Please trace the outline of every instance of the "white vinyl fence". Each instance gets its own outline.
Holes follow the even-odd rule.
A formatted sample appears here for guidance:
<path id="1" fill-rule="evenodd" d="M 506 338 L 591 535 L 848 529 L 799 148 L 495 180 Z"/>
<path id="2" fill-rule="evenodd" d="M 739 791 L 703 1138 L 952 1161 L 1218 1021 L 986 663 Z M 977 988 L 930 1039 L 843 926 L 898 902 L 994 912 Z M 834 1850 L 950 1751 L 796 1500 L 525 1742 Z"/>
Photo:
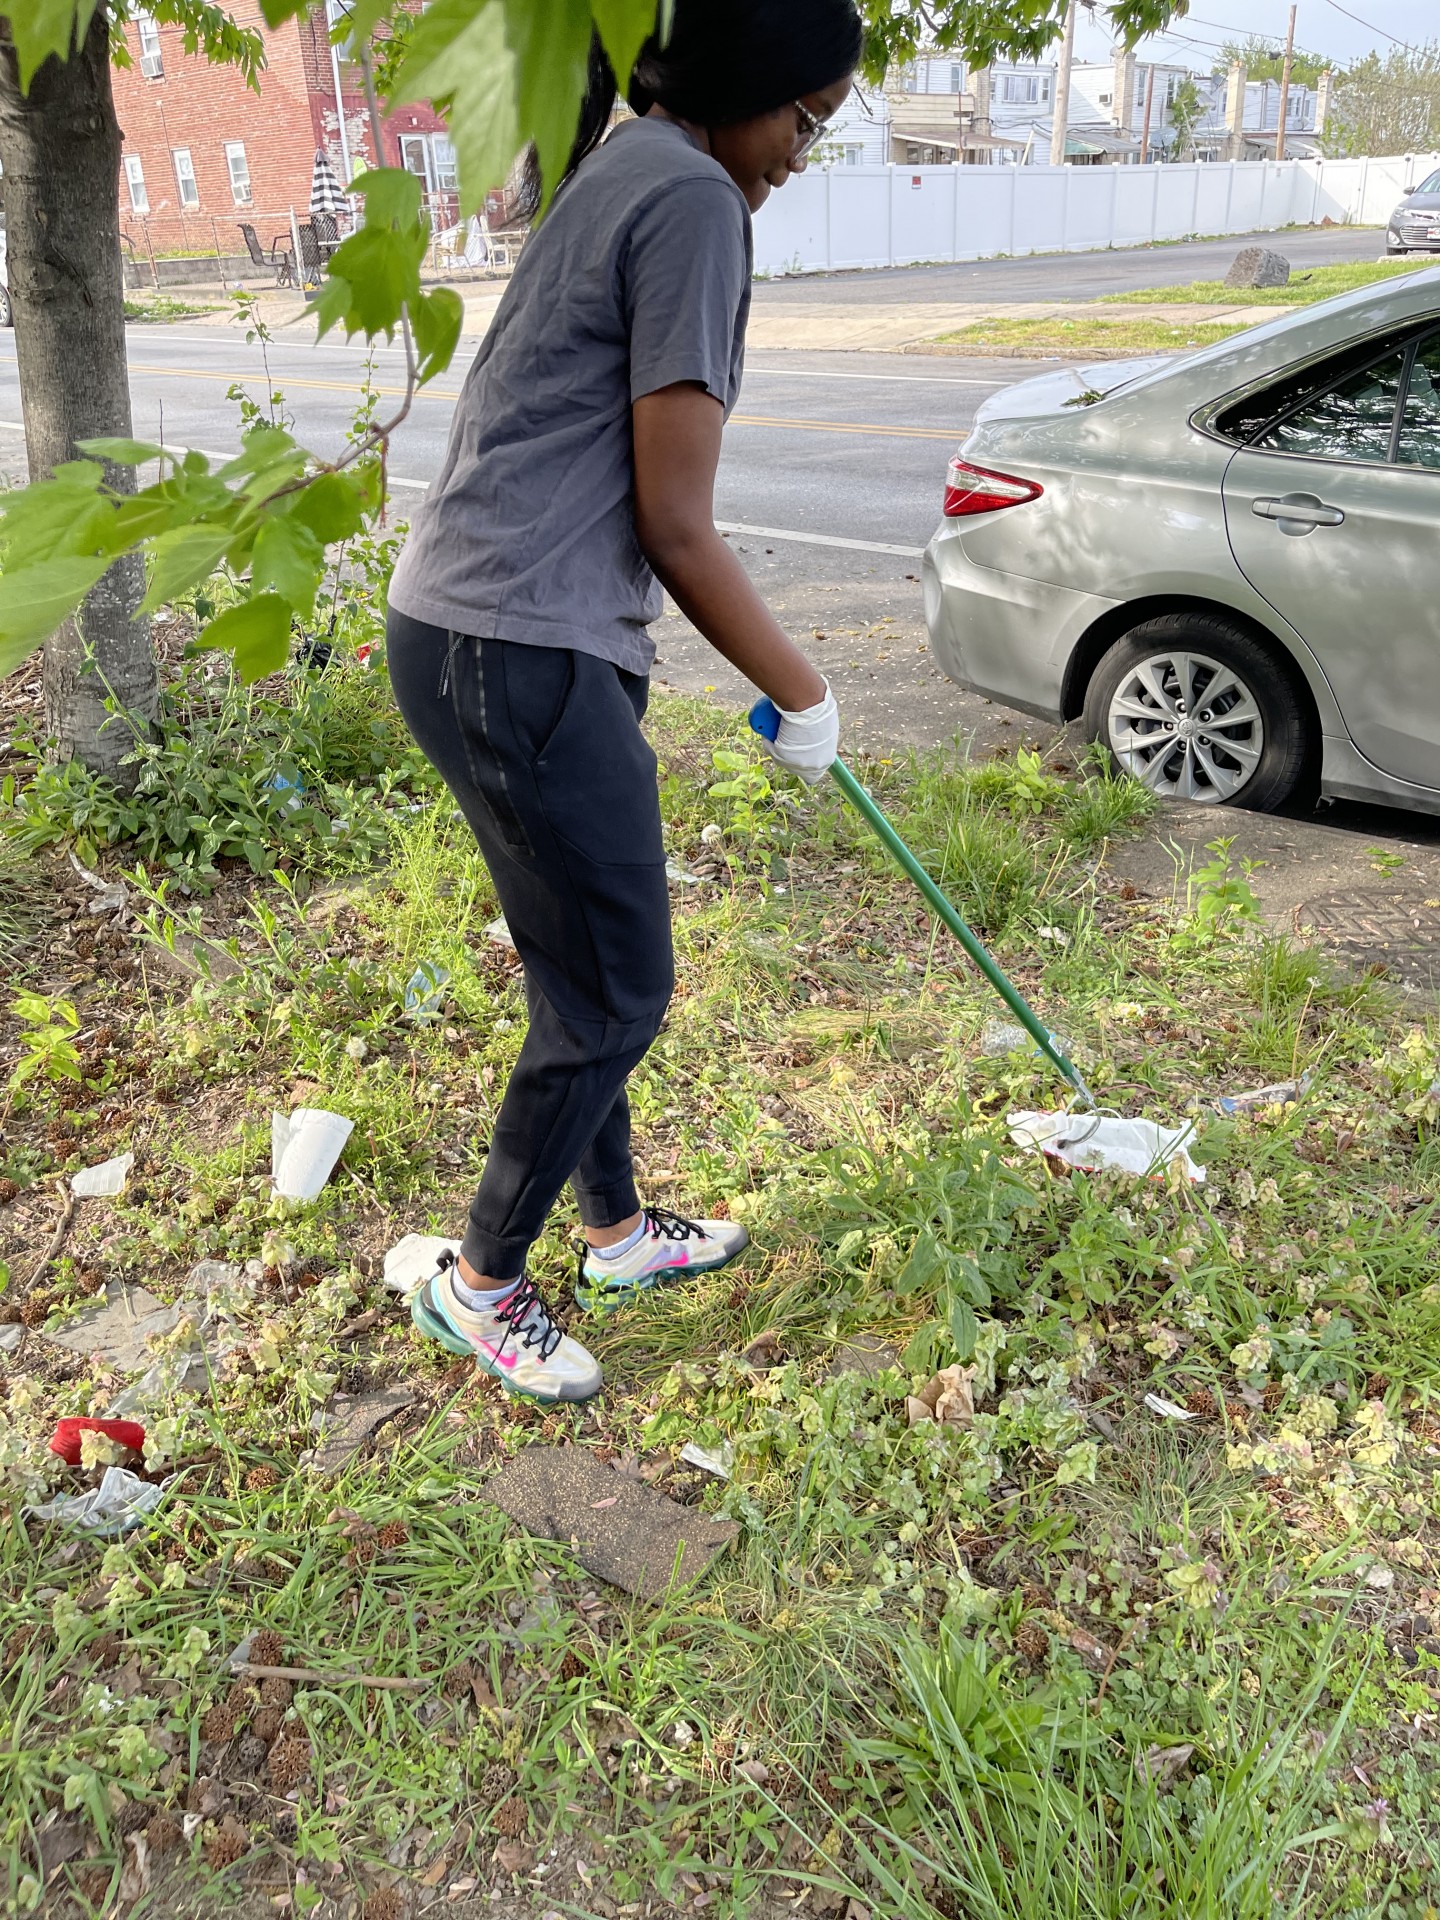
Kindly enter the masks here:
<path id="1" fill-rule="evenodd" d="M 1073 167 L 883 166 L 810 169 L 773 194 L 755 220 L 755 267 L 765 273 L 872 267 L 1131 246 L 1149 242 L 1322 223 L 1383 225 L 1399 198 L 1440 165 L 1440 155 L 1273 162 L 1162 164 Z"/>

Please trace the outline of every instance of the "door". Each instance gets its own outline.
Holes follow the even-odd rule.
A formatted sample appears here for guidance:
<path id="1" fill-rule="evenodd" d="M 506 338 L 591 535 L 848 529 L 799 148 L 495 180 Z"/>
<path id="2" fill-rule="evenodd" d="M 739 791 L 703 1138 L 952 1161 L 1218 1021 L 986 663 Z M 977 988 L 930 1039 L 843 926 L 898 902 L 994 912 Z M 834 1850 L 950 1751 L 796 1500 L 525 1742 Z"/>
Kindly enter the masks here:
<path id="1" fill-rule="evenodd" d="M 426 135 L 412 134 L 400 136 L 400 149 L 403 168 L 420 179 L 427 195 L 435 189 L 430 144 Z"/>
<path id="2" fill-rule="evenodd" d="M 1310 395 L 1264 427 L 1229 463 L 1223 483 L 1230 546 L 1241 571 L 1302 638 L 1320 662 L 1356 748 L 1374 765 L 1408 782 L 1440 789 L 1440 335 L 1439 330 L 1418 341 L 1388 346 L 1363 366 L 1354 364 L 1324 392 Z"/>

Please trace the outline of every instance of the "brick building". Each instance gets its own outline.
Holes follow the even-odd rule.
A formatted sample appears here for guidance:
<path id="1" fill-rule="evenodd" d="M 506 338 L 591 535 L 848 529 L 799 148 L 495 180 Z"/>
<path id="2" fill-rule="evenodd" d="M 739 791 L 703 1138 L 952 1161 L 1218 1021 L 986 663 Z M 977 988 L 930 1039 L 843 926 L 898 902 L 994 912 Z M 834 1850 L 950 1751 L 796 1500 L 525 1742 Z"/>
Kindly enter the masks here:
<path id="1" fill-rule="evenodd" d="M 115 102 L 124 142 L 119 192 L 122 229 L 137 253 L 244 252 L 238 223 L 253 223 L 263 248 L 288 231 L 290 210 L 303 220 L 308 214 L 315 152 L 324 149 L 341 184 L 375 162 L 360 75 L 331 49 L 323 12 L 311 10 L 273 30 L 264 25 L 255 0 L 235 0 L 230 10 L 239 24 L 259 31 L 266 52 L 257 95 L 234 69 L 185 53 L 183 30 L 138 15 L 123 28 L 132 65 L 113 71 Z M 456 217 L 454 152 L 441 122 L 428 106 L 406 106 L 384 124 L 385 165 L 404 166 L 424 179 L 436 227 L 451 225 Z"/>

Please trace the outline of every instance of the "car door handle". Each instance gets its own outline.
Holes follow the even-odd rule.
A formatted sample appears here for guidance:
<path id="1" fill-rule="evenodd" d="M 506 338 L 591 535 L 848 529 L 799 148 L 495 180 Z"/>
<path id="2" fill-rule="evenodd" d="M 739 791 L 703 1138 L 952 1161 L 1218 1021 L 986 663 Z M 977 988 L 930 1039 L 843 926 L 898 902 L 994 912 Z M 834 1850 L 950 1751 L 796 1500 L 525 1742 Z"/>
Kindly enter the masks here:
<path id="1" fill-rule="evenodd" d="M 1282 497 L 1261 497 L 1252 501 L 1252 513 L 1256 516 L 1300 527 L 1337 526 L 1344 523 L 1345 515 L 1342 510 L 1321 501 L 1312 495 L 1291 495 Z"/>

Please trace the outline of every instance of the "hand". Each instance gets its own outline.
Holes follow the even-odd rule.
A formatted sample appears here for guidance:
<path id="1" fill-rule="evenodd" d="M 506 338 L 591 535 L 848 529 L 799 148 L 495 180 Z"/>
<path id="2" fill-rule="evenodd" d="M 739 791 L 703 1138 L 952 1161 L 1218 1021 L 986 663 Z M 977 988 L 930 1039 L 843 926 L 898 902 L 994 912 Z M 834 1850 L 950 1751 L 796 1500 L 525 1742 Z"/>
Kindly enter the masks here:
<path id="1" fill-rule="evenodd" d="M 779 764 L 794 772 L 808 784 L 816 784 L 823 778 L 837 756 L 839 736 L 839 713 L 833 693 L 827 683 L 823 701 L 799 712 L 780 710 L 780 725 L 775 739 L 764 744 Z"/>

